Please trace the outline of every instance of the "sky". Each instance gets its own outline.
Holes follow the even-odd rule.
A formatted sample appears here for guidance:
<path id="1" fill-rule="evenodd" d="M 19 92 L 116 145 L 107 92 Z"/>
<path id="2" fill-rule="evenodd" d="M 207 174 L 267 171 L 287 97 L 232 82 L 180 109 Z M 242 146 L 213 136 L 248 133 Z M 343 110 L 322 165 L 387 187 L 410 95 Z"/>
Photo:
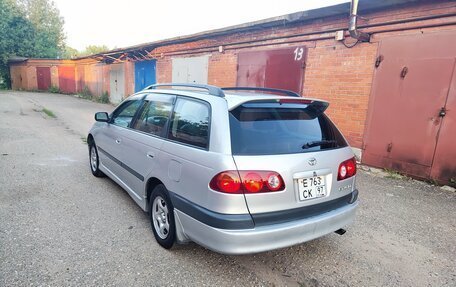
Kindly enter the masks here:
<path id="1" fill-rule="evenodd" d="M 350 1 L 346 0 L 244 0 L 215 1 L 201 0 L 182 1 L 178 0 L 163 0 L 159 1 L 135 0 L 118 1 L 108 0 L 53 0 L 65 22 L 65 30 L 67 38 L 67 45 L 82 51 L 87 45 L 107 45 L 110 49 L 125 47 L 220 28 L 292 13 L 321 7 L 334 5 Z"/>

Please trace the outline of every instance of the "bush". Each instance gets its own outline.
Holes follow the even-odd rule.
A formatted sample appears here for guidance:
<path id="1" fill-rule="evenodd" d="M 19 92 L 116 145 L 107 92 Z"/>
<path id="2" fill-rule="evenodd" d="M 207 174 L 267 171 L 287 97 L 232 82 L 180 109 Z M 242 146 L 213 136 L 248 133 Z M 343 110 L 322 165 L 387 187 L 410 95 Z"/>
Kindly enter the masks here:
<path id="1" fill-rule="evenodd" d="M 86 86 L 85 86 L 82 91 L 83 92 L 78 93 L 79 97 L 90 100 L 94 99 L 93 98 L 93 97 L 88 87 Z"/>
<path id="2" fill-rule="evenodd" d="M 83 88 L 82 92 L 78 93 L 78 96 L 81 98 L 89 100 L 100 103 L 110 103 L 110 101 L 108 92 L 105 91 L 100 97 L 97 96 L 93 96 L 88 87 L 87 86 Z"/>
<path id="3" fill-rule="evenodd" d="M 51 93 L 60 93 L 60 92 L 59 88 L 55 86 L 52 86 L 47 90 Z"/>
<path id="4" fill-rule="evenodd" d="M 8 84 L 8 79 L 4 80 L 6 79 L 3 79 L 3 76 L 2 78 L 0 74 L 0 90 L 5 90 L 10 88 L 10 86 Z"/>
<path id="5" fill-rule="evenodd" d="M 103 96 L 99 97 L 98 101 L 101 103 L 110 103 L 109 95 L 107 91 L 106 91 L 101 95 Z"/>

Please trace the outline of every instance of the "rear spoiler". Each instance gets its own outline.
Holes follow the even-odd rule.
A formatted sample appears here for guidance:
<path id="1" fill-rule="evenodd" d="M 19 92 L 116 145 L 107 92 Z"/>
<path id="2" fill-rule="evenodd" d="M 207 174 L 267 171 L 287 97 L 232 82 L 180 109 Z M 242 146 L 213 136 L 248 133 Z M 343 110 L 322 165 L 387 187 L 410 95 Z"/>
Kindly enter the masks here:
<path id="1" fill-rule="evenodd" d="M 268 99 L 254 100 L 242 103 L 234 109 L 241 107 L 246 108 L 275 108 L 279 107 L 286 108 L 301 108 L 300 105 L 307 105 L 304 109 L 308 114 L 311 118 L 315 118 L 325 112 L 329 105 L 329 103 L 325 101 L 316 100 L 312 99 L 298 98 L 285 98 L 281 99 Z"/>

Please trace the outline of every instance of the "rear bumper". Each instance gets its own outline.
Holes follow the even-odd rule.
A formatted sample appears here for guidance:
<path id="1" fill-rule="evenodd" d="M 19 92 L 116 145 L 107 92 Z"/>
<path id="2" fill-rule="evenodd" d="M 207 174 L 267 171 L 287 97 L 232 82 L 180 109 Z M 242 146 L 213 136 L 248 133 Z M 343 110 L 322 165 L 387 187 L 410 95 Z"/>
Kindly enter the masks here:
<path id="1" fill-rule="evenodd" d="M 261 252 L 294 245 L 308 241 L 325 235 L 333 232 L 351 223 L 354 219 L 358 203 L 357 201 L 337 209 L 304 219 L 283 223 L 261 226 L 248 229 L 244 229 L 234 230 L 211 227 L 176 209 L 175 214 L 181 225 L 183 233 L 193 241 L 207 248 L 220 253 L 229 254 L 244 254 Z"/>

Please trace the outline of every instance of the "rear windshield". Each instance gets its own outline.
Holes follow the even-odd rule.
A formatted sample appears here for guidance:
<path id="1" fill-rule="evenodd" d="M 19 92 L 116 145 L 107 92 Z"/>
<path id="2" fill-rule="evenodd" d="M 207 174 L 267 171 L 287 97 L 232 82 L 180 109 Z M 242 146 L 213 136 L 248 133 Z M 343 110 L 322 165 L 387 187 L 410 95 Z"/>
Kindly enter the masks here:
<path id="1" fill-rule="evenodd" d="M 262 155 L 285 154 L 312 152 L 346 147 L 347 143 L 341 134 L 335 126 L 323 112 L 324 108 L 319 107 L 313 104 L 286 104 L 274 102 L 265 103 L 248 103 L 238 107 L 230 112 L 230 123 L 232 155 Z"/>

